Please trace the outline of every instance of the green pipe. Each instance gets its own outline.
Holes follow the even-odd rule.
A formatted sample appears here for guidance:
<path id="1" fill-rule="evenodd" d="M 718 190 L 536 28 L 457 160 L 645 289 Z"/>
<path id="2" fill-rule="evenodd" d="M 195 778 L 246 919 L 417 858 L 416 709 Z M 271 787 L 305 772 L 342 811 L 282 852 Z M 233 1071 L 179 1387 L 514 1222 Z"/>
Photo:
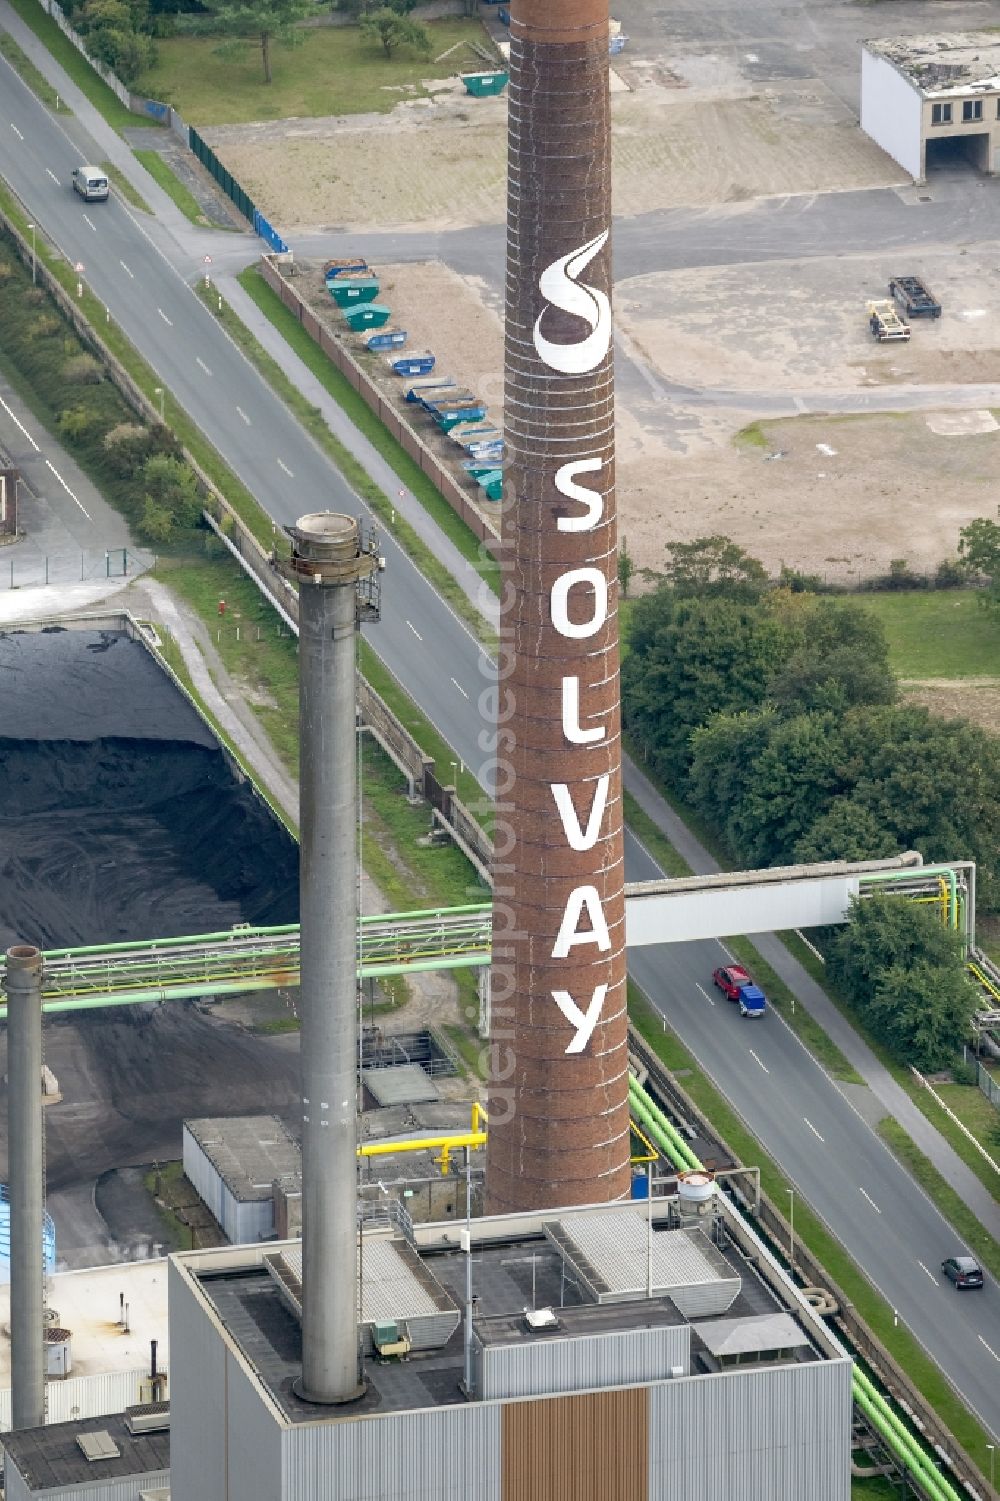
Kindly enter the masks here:
<path id="1" fill-rule="evenodd" d="M 857 1380 L 853 1384 L 853 1398 L 869 1419 L 872 1425 L 903 1464 L 913 1471 L 920 1484 L 935 1501 L 961 1501 L 959 1494 L 918 1446 L 909 1434 L 905 1434 L 905 1441 L 889 1424 L 876 1404 Z"/>
<path id="2" fill-rule="evenodd" d="M 949 910 L 949 926 L 958 929 L 958 888 L 956 872 L 952 867 L 941 865 L 914 867 L 903 870 L 865 873 L 859 877 L 859 884 L 910 880 L 918 881 L 927 876 L 941 876 L 946 878 L 950 889 Z"/>
<path id="3" fill-rule="evenodd" d="M 855 1371 L 856 1383 L 865 1393 L 878 1411 L 882 1413 L 887 1423 L 903 1444 L 916 1451 L 921 1458 L 927 1462 L 918 1441 L 908 1430 L 883 1396 L 878 1391 L 865 1371 L 856 1366 Z M 938 1483 L 950 1501 L 960 1501 L 959 1494 L 948 1479 L 935 1470 L 933 1472 Z"/>
<path id="4" fill-rule="evenodd" d="M 634 1079 L 630 1078 L 629 1084 L 630 1102 L 644 1120 L 648 1121 L 651 1130 L 660 1137 L 659 1145 L 671 1155 L 667 1143 L 677 1156 L 681 1165 L 686 1169 L 693 1170 L 701 1169 L 702 1165 L 675 1128 Z"/>

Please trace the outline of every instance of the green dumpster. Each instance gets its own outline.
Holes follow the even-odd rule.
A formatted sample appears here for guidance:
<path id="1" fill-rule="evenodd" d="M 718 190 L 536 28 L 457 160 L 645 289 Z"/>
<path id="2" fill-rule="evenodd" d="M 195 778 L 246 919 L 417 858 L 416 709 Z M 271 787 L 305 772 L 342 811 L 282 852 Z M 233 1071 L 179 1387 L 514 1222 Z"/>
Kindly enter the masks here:
<path id="1" fill-rule="evenodd" d="M 352 332 L 360 332 L 365 329 L 372 328 L 381 328 L 387 323 L 391 315 L 391 311 L 388 307 L 374 302 L 351 306 L 344 309 L 345 320 Z"/>
<path id="2" fill-rule="evenodd" d="M 345 276 L 336 278 L 327 284 L 328 290 L 338 308 L 345 308 L 354 304 L 363 304 L 372 302 L 377 298 L 380 288 L 378 280 L 373 277 L 362 277 Z"/>
<path id="3" fill-rule="evenodd" d="M 505 89 L 509 80 L 509 73 L 505 71 L 492 71 L 462 74 L 462 78 L 468 93 L 475 97 L 488 97 L 500 95 Z"/>

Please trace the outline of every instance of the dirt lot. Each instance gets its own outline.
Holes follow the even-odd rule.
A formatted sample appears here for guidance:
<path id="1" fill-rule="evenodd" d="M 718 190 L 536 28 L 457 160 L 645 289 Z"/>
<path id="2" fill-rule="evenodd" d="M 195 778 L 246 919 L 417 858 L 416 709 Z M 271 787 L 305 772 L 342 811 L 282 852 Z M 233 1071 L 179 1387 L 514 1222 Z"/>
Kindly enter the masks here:
<path id="1" fill-rule="evenodd" d="M 899 415 L 802 417 L 764 424 L 757 444 L 733 443 L 733 432 L 754 417 L 751 397 L 746 406 L 665 408 L 662 402 L 637 400 L 629 386 L 618 407 L 618 491 L 620 524 L 638 567 L 659 567 L 666 538 L 686 539 L 718 531 L 735 537 L 776 571 L 783 563 L 845 581 L 886 571 L 891 558 L 906 556 L 913 568 L 930 569 L 955 550 L 959 528 L 975 516 L 990 514 L 995 506 L 995 420 L 989 412 L 927 412 Z M 419 265 L 380 265 L 381 296 L 393 309 L 393 323 L 409 329 L 409 347 L 434 349 L 438 369 L 488 400 L 491 421 L 502 418 L 503 329 L 496 299 L 478 280 L 461 277 L 437 261 Z M 343 326 L 316 268 L 296 278 L 296 286 L 336 329 Z M 762 344 L 755 377 L 761 390 L 773 389 L 781 377 L 781 357 Z M 699 317 L 692 301 L 678 297 L 674 305 L 679 327 L 690 328 Z M 919 338 L 958 337 L 943 323 L 919 327 Z M 692 338 L 689 368 L 669 367 L 662 373 L 676 379 L 692 375 L 696 346 Z M 386 374 L 385 386 L 398 392 L 402 383 Z M 978 336 L 980 320 L 963 324 Z M 728 364 L 724 379 L 737 383 Z"/>
<path id="2" fill-rule="evenodd" d="M 620 282 L 616 288 L 616 320 L 641 356 L 667 381 L 692 386 L 774 393 L 785 391 L 800 393 L 907 384 L 946 385 L 1000 381 L 1000 350 L 997 333 L 1000 305 L 1000 259 L 996 247 L 975 247 L 957 256 L 953 250 L 927 251 L 906 261 L 906 271 L 924 278 L 946 310 L 940 320 L 914 320 L 910 342 L 879 345 L 870 336 L 866 316 L 866 301 L 886 298 L 888 277 L 900 269 L 891 253 L 876 257 L 849 256 L 659 273 Z"/>
<path id="3" fill-rule="evenodd" d="M 471 100 L 451 89 L 426 100 L 405 103 L 388 115 L 288 121 L 205 130 L 206 138 L 270 220 L 291 233 L 321 228 L 366 230 L 424 226 L 440 230 L 504 220 L 507 136 L 505 100 Z M 802 193 L 902 182 L 902 171 L 861 133 L 844 108 L 818 82 L 790 82 L 752 94 L 737 80 L 729 90 L 724 78 L 711 94 L 687 85 L 638 80 L 636 91 L 616 95 L 613 106 L 615 212 L 622 217 L 683 205 L 703 206 L 792 191 Z"/>
<path id="4" fill-rule="evenodd" d="M 964 718 L 994 734 L 1000 733 L 1000 679 L 994 676 L 960 680 L 936 679 L 903 682 L 901 686 L 907 697 L 925 705 L 935 713 L 945 717 Z"/>

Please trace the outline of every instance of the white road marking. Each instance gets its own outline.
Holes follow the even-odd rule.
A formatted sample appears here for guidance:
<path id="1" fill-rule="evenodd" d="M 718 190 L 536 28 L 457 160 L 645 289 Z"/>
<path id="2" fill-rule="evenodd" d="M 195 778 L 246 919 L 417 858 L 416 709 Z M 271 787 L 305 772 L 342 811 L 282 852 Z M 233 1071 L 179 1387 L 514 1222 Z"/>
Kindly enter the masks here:
<path id="1" fill-rule="evenodd" d="M 753 1049 L 750 1049 L 750 1054 L 766 1074 L 769 1074 L 769 1069 L 763 1063 Z"/>
<path id="2" fill-rule="evenodd" d="M 922 1261 L 918 1261 L 918 1264 L 921 1268 L 935 1285 L 939 1285 L 938 1280 L 931 1272 Z"/>
<path id="3" fill-rule="evenodd" d="M 859 1186 L 859 1190 L 862 1195 L 876 1212 L 880 1214 L 881 1212 L 879 1207 L 863 1187 Z"/>
<path id="4" fill-rule="evenodd" d="M 45 463 L 66 492 L 78 507 L 88 520 L 92 520 L 86 509 L 79 500 L 56 469 L 49 459 L 45 459 Z"/>
<path id="5" fill-rule="evenodd" d="M 806 1125 L 821 1142 L 825 1140 L 815 1127 L 805 1116 L 803 1119 Z"/>
<path id="6" fill-rule="evenodd" d="M 134 279 L 134 274 L 123 260 L 120 260 L 120 264 L 125 271 L 131 279 Z"/>
<path id="7" fill-rule="evenodd" d="M 210 369 L 200 357 L 196 357 L 196 363 L 207 375 L 211 376 L 212 373 Z M 277 462 L 281 463 L 280 458 Z"/>
<path id="8" fill-rule="evenodd" d="M 696 987 L 703 997 L 713 1006 L 715 1005 L 715 1001 L 711 994 L 706 991 L 700 984 L 696 982 Z"/>
<path id="9" fill-rule="evenodd" d="M 59 178 L 48 168 L 46 168 L 47 175 L 49 175 L 52 181 L 59 185 Z"/>
<path id="10" fill-rule="evenodd" d="M 1000 1363 L 1000 1356 L 987 1342 L 980 1334 L 978 1337 L 980 1341 L 984 1346 L 992 1357 Z"/>
<path id="11" fill-rule="evenodd" d="M 457 681 L 453 676 L 451 680 L 461 694 L 468 700 L 470 696 L 469 694 Z"/>
<path id="12" fill-rule="evenodd" d="M 283 461 L 281 458 L 277 458 L 277 463 L 278 465 L 288 477 L 293 478 L 294 477 L 293 473 Z"/>
<path id="13" fill-rule="evenodd" d="M 96 226 L 85 212 L 82 216 L 93 232 L 96 232 Z"/>
<path id="14" fill-rule="evenodd" d="M 157 310 L 160 317 L 168 326 L 173 326 L 172 320 L 164 313 L 162 309 L 158 307 Z"/>
<path id="15" fill-rule="evenodd" d="M 11 122 L 11 128 L 19 140 L 23 141 L 24 138 L 18 127 Z"/>
<path id="16" fill-rule="evenodd" d="M 422 641 L 423 638 L 410 621 L 407 619 L 405 623 L 417 638 L 417 639 Z"/>
<path id="17" fill-rule="evenodd" d="M 736 963 L 732 954 L 721 940 L 722 939 L 717 939 L 719 946 L 730 963 Z"/>
<path id="18" fill-rule="evenodd" d="M 241 408 L 237 405 L 236 409 L 237 413 L 247 426 L 251 425 L 251 420 Z"/>
<path id="19" fill-rule="evenodd" d="M 1 397 L 0 404 L 28 441 L 36 452 L 40 452 L 39 446 L 11 409 Z"/>

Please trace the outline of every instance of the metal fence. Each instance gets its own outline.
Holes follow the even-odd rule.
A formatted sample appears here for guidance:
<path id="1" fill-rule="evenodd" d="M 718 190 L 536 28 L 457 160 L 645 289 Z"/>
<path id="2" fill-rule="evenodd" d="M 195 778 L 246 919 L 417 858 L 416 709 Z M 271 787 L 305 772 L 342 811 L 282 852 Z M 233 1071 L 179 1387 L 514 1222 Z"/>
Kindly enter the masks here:
<path id="1" fill-rule="evenodd" d="M 1000 1111 L 1000 1084 L 991 1075 L 981 1062 L 977 1062 L 977 1081 L 980 1089 L 995 1107 Z"/>
<path id="2" fill-rule="evenodd" d="M 155 555 L 133 548 L 116 547 L 80 552 L 78 558 L 73 554 L 44 555 L 31 551 L 0 551 L 0 589 L 25 589 L 60 584 L 96 582 L 114 578 L 131 579 L 147 571 L 155 562 Z"/>

